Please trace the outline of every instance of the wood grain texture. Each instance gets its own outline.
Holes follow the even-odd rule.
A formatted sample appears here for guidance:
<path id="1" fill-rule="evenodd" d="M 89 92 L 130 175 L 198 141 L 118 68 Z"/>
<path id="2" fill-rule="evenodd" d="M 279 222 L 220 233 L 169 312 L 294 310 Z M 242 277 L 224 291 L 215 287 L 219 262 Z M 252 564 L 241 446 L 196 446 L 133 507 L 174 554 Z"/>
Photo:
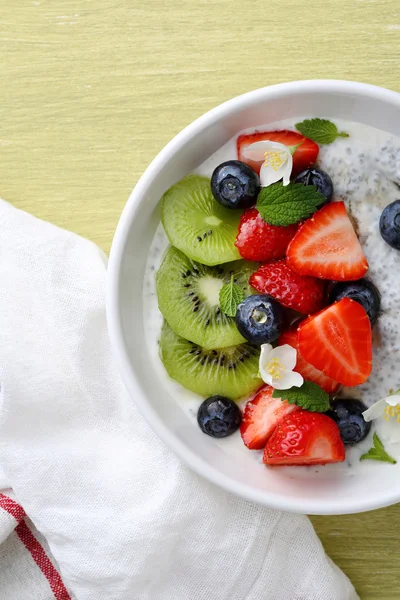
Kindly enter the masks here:
<path id="1" fill-rule="evenodd" d="M 261 86 L 295 79 L 336 78 L 365 81 L 400 91 L 400 13 L 398 0 L 195 0 L 1 0 L 0 13 L 0 195 L 15 206 L 90 238 L 108 251 L 120 212 L 141 173 L 164 144 L 186 125 L 213 106 L 233 96 Z M 400 597 L 399 505 L 380 511 L 356 516 L 312 518 L 328 553 L 354 581 L 362 600 L 396 600 Z"/>

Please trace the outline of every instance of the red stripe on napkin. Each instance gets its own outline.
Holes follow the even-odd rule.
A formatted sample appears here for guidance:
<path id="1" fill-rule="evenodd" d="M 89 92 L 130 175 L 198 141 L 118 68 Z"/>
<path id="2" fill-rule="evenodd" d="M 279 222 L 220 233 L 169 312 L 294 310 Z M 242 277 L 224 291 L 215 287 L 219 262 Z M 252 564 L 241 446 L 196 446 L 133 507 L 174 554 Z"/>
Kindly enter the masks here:
<path id="1" fill-rule="evenodd" d="M 6 511 L 18 521 L 15 531 L 19 538 L 31 555 L 33 559 L 46 578 L 48 582 L 56 600 L 71 600 L 69 593 L 65 587 L 59 574 L 48 557 L 45 551 L 33 534 L 24 520 L 26 513 L 20 505 L 12 499 L 4 494 L 0 494 L 0 508 Z"/>
<path id="2" fill-rule="evenodd" d="M 3 494 L 0 494 L 0 508 L 6 511 L 12 516 L 19 522 L 23 520 L 26 515 L 25 511 L 23 509 L 19 504 L 9 497 Z"/>
<path id="3" fill-rule="evenodd" d="M 71 600 L 69 593 L 65 587 L 59 574 L 51 562 L 43 548 L 34 536 L 24 521 L 17 526 L 15 531 L 22 542 L 31 554 L 33 559 L 47 579 L 56 600 Z"/>

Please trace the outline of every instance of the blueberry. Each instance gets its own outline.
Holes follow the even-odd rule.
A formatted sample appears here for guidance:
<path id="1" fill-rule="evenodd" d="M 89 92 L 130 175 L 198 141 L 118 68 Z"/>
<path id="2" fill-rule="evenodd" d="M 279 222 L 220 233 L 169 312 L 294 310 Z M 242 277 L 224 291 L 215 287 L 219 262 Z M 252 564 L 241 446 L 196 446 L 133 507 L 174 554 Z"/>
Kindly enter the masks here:
<path id="1" fill-rule="evenodd" d="M 203 401 L 199 408 L 197 416 L 197 421 L 202 431 L 211 437 L 220 438 L 226 437 L 234 433 L 240 425 L 241 421 L 241 412 L 237 405 L 231 400 L 223 396 L 215 395 Z"/>
<path id="2" fill-rule="evenodd" d="M 260 183 L 258 175 L 246 164 L 237 160 L 232 160 L 223 163 L 216 167 L 211 178 L 211 189 L 214 197 L 219 203 L 228 208 L 235 209 L 241 209 L 253 206 L 256 202 L 258 194 L 260 190 Z"/>
<path id="3" fill-rule="evenodd" d="M 363 440 L 368 434 L 371 428 L 371 423 L 364 420 L 362 414 L 367 408 L 362 402 L 356 399 L 348 398 L 350 399 L 340 399 L 332 402 L 331 409 L 326 414 L 334 420 L 338 426 L 342 440 L 346 444 L 355 444 Z"/>
<path id="4" fill-rule="evenodd" d="M 298 175 L 295 179 L 295 183 L 300 183 L 304 185 L 312 185 L 325 197 L 325 201 L 319 206 L 321 207 L 330 202 L 332 198 L 333 194 L 333 184 L 331 179 L 329 175 L 325 172 L 315 167 L 307 169 Z"/>
<path id="5" fill-rule="evenodd" d="M 379 224 L 381 236 L 389 246 L 397 250 L 400 250 L 400 200 L 397 200 L 386 206 L 381 215 Z"/>
<path id="6" fill-rule="evenodd" d="M 347 282 L 339 282 L 334 285 L 329 294 L 329 299 L 331 303 L 338 301 L 346 297 L 350 298 L 362 305 L 366 311 L 371 322 L 371 325 L 375 323 L 379 315 L 381 303 L 381 299 L 379 291 L 371 282 L 365 279 L 361 279 L 357 281 Z"/>
<path id="7" fill-rule="evenodd" d="M 254 344 L 259 345 L 277 340 L 281 332 L 283 317 L 283 312 L 279 303 L 268 295 L 250 295 L 243 302 L 238 305 L 236 316 L 236 324 L 239 331 L 248 341 Z"/>

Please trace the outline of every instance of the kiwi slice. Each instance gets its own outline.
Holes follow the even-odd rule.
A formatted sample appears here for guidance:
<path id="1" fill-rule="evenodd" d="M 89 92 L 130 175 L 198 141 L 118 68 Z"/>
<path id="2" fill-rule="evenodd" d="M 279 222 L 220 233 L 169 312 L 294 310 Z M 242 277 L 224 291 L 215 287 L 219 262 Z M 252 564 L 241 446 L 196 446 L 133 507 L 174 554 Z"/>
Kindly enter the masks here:
<path id="1" fill-rule="evenodd" d="M 215 265 L 240 259 L 239 253 L 234 244 L 237 235 L 241 211 L 228 209 L 219 204 L 212 195 L 210 179 L 197 175 L 191 174 L 174 185 L 162 196 L 162 223 L 171 244 L 179 249 L 192 259 L 206 265 Z"/>
<path id="2" fill-rule="evenodd" d="M 257 269 L 257 264 L 241 260 L 219 266 L 209 267 L 193 261 L 177 249 L 170 246 L 156 277 L 157 290 L 159 309 L 175 333 L 208 349 L 219 348 L 235 345 L 247 341 L 238 331 L 234 318 L 226 316 L 220 309 L 219 302 L 219 291 L 225 283 L 229 283 L 233 274 L 234 282 L 243 289 L 246 297 L 252 293 L 252 289 L 248 283 L 249 276 Z"/>
<path id="3" fill-rule="evenodd" d="M 185 388 L 206 397 L 217 394 L 236 400 L 256 391 L 263 383 L 259 376 L 259 349 L 247 343 L 222 349 L 213 350 L 205 349 L 175 334 L 165 321 L 161 333 L 160 346 L 161 358 L 168 374 Z"/>

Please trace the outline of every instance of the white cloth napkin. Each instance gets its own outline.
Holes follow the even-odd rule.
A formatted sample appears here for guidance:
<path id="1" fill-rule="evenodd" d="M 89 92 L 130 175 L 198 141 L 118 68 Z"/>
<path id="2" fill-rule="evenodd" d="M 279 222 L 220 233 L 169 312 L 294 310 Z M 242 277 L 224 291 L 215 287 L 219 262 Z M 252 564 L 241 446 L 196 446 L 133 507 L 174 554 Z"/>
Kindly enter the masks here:
<path id="1" fill-rule="evenodd" d="M 327 557 L 307 517 L 281 513 L 243 501 L 215 487 L 195 475 L 169 451 L 146 424 L 120 382 L 110 351 L 105 318 L 105 286 L 106 256 L 90 242 L 27 215 L 0 200 L 0 370 L 1 392 L 0 415 L 0 450 L 1 480 L 13 489 L 15 497 L 48 544 L 50 556 L 69 592 L 54 593 L 55 598 L 85 600 L 350 600 L 358 598 L 347 578 Z M 33 595 L 28 580 L 22 596 L 20 584 L 26 576 L 26 570 L 1 562 L 0 554 L 0 600 L 46 600 L 53 595 Z M 8 579 L 1 576 L 1 572 L 11 568 Z"/>

